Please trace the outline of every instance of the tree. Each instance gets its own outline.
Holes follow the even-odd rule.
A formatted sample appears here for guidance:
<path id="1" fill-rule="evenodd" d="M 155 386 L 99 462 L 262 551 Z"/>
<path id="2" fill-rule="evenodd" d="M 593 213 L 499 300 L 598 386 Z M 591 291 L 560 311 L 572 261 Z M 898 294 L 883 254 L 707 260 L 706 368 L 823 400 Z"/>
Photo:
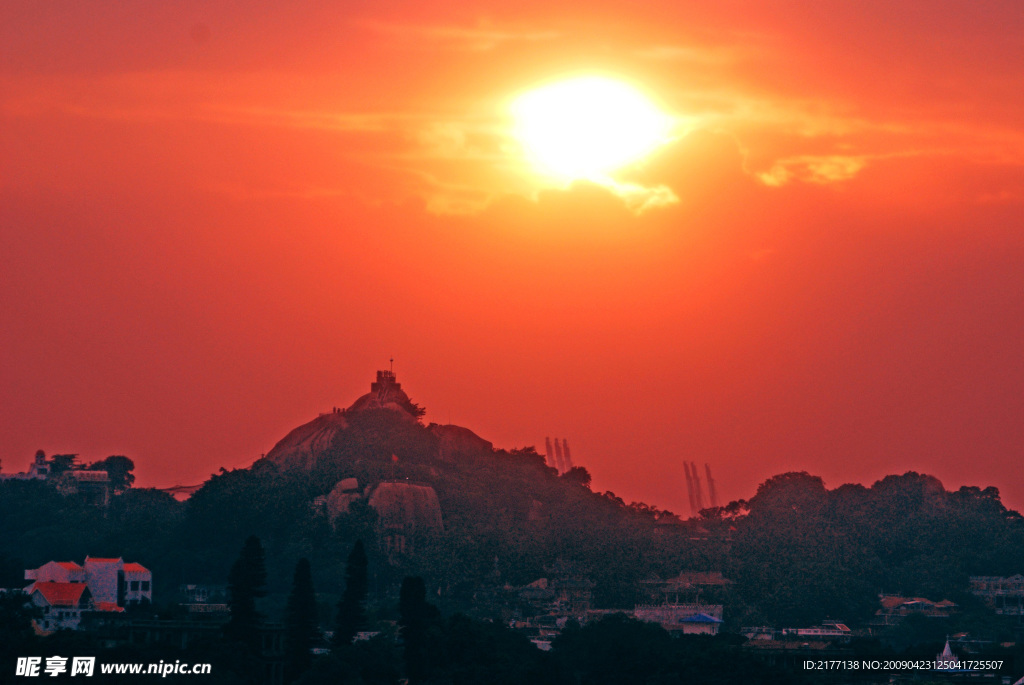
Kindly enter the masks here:
<path id="1" fill-rule="evenodd" d="M 285 682 L 293 682 L 308 669 L 312 661 L 310 650 L 317 636 L 318 628 L 316 599 L 312 579 L 310 562 L 303 557 L 296 564 L 291 592 L 287 602 L 285 656 Z"/>
<path id="2" fill-rule="evenodd" d="M 399 624 L 404 644 L 404 652 L 407 676 L 411 685 L 427 681 L 431 665 L 430 632 L 440 615 L 436 607 L 426 602 L 425 583 L 421 577 L 405 577 L 402 582 L 399 600 Z"/>
<path id="3" fill-rule="evenodd" d="M 348 557 L 346 567 L 346 587 L 338 605 L 334 643 L 339 646 L 351 644 L 358 630 L 366 625 L 365 603 L 368 593 L 368 561 L 362 540 L 356 540 Z"/>
<path id="4" fill-rule="evenodd" d="M 255 653 L 259 653 L 259 637 L 258 630 L 262 617 L 256 610 L 255 600 L 266 595 L 267 577 L 264 552 L 260 539 L 256 536 L 251 536 L 245 541 L 239 557 L 232 566 L 228 579 L 229 607 L 232 616 L 225 628 L 225 635 L 246 645 Z"/>
<path id="5" fill-rule="evenodd" d="M 49 476 L 54 478 L 68 471 L 74 470 L 76 466 L 77 454 L 56 454 L 51 457 L 50 463 Z"/>
<path id="6" fill-rule="evenodd" d="M 32 603 L 28 596 L 17 590 L 0 593 L 0 657 L 6 663 L 13 663 L 16 657 L 31 654 L 31 646 L 36 639 L 32 626 L 33 619 L 41 618 L 41 610 Z"/>
<path id="7" fill-rule="evenodd" d="M 805 516 L 819 513 L 827 499 L 827 492 L 822 478 L 803 472 L 789 472 L 771 477 L 759 486 L 755 495 L 749 500 L 748 507 L 751 515 L 786 515 Z"/>
<path id="8" fill-rule="evenodd" d="M 136 479 L 132 472 L 135 468 L 135 464 L 130 458 L 120 455 L 112 455 L 103 460 L 89 465 L 89 470 L 101 470 L 106 471 L 115 492 L 122 493 L 130 488 Z"/>
<path id="9" fill-rule="evenodd" d="M 574 466 L 574 467 L 565 472 L 561 477 L 564 481 L 578 484 L 586 488 L 589 488 L 591 483 L 591 475 L 585 467 L 579 466 Z"/>

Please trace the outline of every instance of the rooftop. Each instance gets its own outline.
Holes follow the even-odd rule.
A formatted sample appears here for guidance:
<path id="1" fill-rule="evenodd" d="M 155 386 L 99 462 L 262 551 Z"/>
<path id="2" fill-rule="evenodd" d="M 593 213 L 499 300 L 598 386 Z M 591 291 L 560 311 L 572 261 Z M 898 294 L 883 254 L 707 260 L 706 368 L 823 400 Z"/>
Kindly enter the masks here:
<path id="1" fill-rule="evenodd" d="M 79 583 L 40 582 L 32 584 L 29 594 L 40 593 L 47 603 L 53 606 L 67 606 L 71 607 L 78 606 L 83 594 L 87 589 L 87 585 Z"/>

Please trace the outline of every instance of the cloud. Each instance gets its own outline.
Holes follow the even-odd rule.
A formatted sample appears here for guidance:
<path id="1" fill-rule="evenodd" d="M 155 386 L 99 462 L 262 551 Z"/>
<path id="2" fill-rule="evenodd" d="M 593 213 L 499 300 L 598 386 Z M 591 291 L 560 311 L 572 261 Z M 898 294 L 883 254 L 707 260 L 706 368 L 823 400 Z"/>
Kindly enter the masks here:
<path id="1" fill-rule="evenodd" d="M 801 156 L 779 160 L 767 171 L 756 173 L 757 178 L 767 186 L 779 187 L 793 180 L 817 184 L 827 184 L 850 180 L 866 166 L 866 158 L 861 156 L 828 155 L 830 156 Z"/>
<path id="2" fill-rule="evenodd" d="M 688 45 L 662 44 L 642 47 L 635 52 L 636 56 L 646 60 L 656 61 L 690 63 L 705 66 L 722 66 L 733 63 L 739 59 L 741 50 L 734 47 L 696 47 Z"/>
<path id="3" fill-rule="evenodd" d="M 675 192 L 667 186 L 662 184 L 647 186 L 639 184 L 611 181 L 602 185 L 622 200 L 627 208 L 638 214 L 654 209 L 667 207 L 678 203 L 679 199 Z"/>
<path id="4" fill-rule="evenodd" d="M 484 23 L 474 27 L 453 25 L 424 25 L 398 24 L 371 21 L 363 23 L 366 27 L 379 33 L 399 38 L 407 44 L 421 43 L 428 44 L 435 49 L 439 44 L 452 50 L 477 52 L 490 51 L 510 43 L 548 41 L 558 38 L 561 34 L 557 31 L 526 29 L 500 29 Z"/>
<path id="5" fill-rule="evenodd" d="M 531 198 L 525 198 L 519 195 L 507 194 L 496 197 L 481 213 L 481 218 L 488 222 L 520 229 L 525 226 L 542 231 L 556 230 L 551 239 L 571 241 L 582 235 L 595 236 L 606 230 L 614 232 L 624 225 L 632 225 L 641 220 L 622 197 L 606 186 L 580 180 L 565 188 L 552 188 L 541 190 Z"/>

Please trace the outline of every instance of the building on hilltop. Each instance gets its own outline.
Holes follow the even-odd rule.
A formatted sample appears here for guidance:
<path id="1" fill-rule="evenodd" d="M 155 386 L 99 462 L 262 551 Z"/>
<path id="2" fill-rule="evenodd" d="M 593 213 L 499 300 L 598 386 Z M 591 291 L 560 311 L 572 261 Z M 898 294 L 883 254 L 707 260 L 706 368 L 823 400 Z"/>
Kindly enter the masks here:
<path id="1" fill-rule="evenodd" d="M 348 408 L 333 407 L 330 412 L 321 413 L 314 419 L 292 430 L 267 453 L 255 462 L 254 467 L 272 467 L 285 470 L 312 470 L 324 460 L 332 459 L 340 446 L 344 446 L 349 432 L 358 426 L 360 417 L 375 413 L 392 426 L 399 429 L 414 426 L 423 426 L 421 419 L 426 411 L 411 400 L 392 370 L 378 370 L 368 393 L 358 397 Z M 470 460 L 494 455 L 494 445 L 466 428 L 450 424 L 431 423 L 425 428 L 430 435 L 422 434 L 424 454 L 429 454 L 440 461 Z M 391 452 L 380 454 L 381 458 L 388 458 Z"/>
<path id="2" fill-rule="evenodd" d="M 29 471 L 9 474 L 0 474 L 0 481 L 13 480 L 47 480 L 50 474 L 50 465 L 43 450 L 38 450 L 35 455 Z"/>
<path id="3" fill-rule="evenodd" d="M 337 438 L 349 428 L 351 418 L 363 412 L 383 411 L 399 421 L 417 425 L 425 410 L 412 401 L 402 388 L 393 371 L 381 370 L 376 373 L 376 380 L 370 384 L 370 392 L 359 397 L 346 409 L 335 408 L 292 430 L 267 453 L 256 462 L 256 466 L 272 465 L 278 468 L 310 470 L 331 450 Z"/>
<path id="4" fill-rule="evenodd" d="M 69 471 L 59 476 L 56 480 L 56 486 L 59 492 L 65 496 L 75 494 L 80 495 L 91 505 L 105 508 L 109 506 L 112 490 L 112 486 L 108 472 L 101 470 L 87 470 L 83 469 Z"/>
<path id="5" fill-rule="evenodd" d="M 357 399 L 345 412 L 356 412 L 377 409 L 389 410 L 402 412 L 418 420 L 425 413 L 424 409 L 412 402 L 408 395 L 404 392 L 393 371 L 389 370 L 378 370 L 376 374 L 376 380 L 372 382 L 370 392 Z"/>
<path id="6" fill-rule="evenodd" d="M 109 505 L 113 488 L 107 471 L 89 469 L 75 462 L 76 455 L 57 455 L 51 460 L 47 460 L 45 452 L 38 449 L 28 471 L 11 474 L 0 474 L 0 481 L 21 481 L 36 480 L 51 483 L 63 496 L 80 495 L 90 504 L 105 508 Z M 62 457 L 67 462 L 61 466 L 57 463 Z"/>

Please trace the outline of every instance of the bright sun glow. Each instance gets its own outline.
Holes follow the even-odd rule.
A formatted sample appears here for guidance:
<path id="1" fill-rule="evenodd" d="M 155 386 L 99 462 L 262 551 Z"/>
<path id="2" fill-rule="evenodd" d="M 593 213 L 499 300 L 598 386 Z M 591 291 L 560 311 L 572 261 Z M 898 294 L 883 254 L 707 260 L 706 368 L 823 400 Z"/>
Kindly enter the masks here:
<path id="1" fill-rule="evenodd" d="M 559 82 L 527 92 L 513 102 L 512 110 L 516 123 L 514 134 L 537 170 L 564 180 L 586 179 L 596 181 L 606 180 L 610 173 L 640 159 L 669 139 L 671 119 L 656 108 L 643 94 L 622 82 L 600 77 L 586 77 Z"/>

